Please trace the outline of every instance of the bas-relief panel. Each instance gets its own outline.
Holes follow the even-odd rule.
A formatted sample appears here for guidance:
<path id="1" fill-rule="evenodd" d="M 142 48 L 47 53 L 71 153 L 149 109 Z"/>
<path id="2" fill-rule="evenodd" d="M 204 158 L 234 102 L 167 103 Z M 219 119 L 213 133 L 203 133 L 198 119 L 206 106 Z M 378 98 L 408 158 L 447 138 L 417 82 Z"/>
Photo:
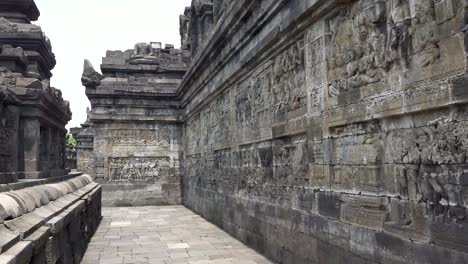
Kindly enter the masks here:
<path id="1" fill-rule="evenodd" d="M 78 170 L 90 175 L 94 176 L 95 174 L 95 164 L 94 159 L 90 158 L 93 154 L 92 152 L 88 152 L 84 155 L 80 155 L 77 166 Z"/>
<path id="2" fill-rule="evenodd" d="M 111 132 L 111 141 L 110 143 L 114 146 L 152 146 L 169 147 L 171 142 L 171 132 L 170 128 L 164 127 L 157 130 L 141 130 L 137 129 L 133 130 L 115 130 Z"/>
<path id="3" fill-rule="evenodd" d="M 273 121 L 280 123 L 288 120 L 288 114 L 295 111 L 306 107 L 305 71 L 305 63 L 304 40 L 301 39 L 275 58 L 274 60 L 272 77 L 273 77 L 271 90 L 272 104 L 274 116 Z"/>
<path id="4" fill-rule="evenodd" d="M 241 81 L 232 88 L 234 92 L 235 121 L 237 129 L 236 143 L 249 143 L 265 139 L 270 139 L 273 134 L 272 127 L 275 123 L 283 125 L 288 122 L 292 122 L 295 118 L 305 114 L 307 97 L 305 86 L 305 63 L 304 40 L 300 39 L 258 69 L 245 79 Z"/>
<path id="5" fill-rule="evenodd" d="M 109 176 L 108 181 L 118 182 L 123 181 L 148 181 L 161 180 L 161 179 L 169 176 L 170 158 L 166 157 L 163 158 L 159 157 L 124 157 L 122 158 L 109 158 L 109 172 Z"/>
<path id="6" fill-rule="evenodd" d="M 253 76 L 246 79 L 237 84 L 235 95 L 236 122 L 237 126 L 237 142 L 242 143 L 271 137 L 271 130 L 272 118 L 273 116 L 271 112 L 271 91 L 273 80 L 273 66 L 270 62 L 266 67 L 261 69 L 255 73 Z"/>
<path id="7" fill-rule="evenodd" d="M 453 30 L 461 27 L 461 15 L 458 11 L 463 3 L 456 0 L 412 0 L 408 1 L 396 0 L 371 0 L 360 1 L 343 9 L 335 16 L 325 22 L 329 32 L 329 44 L 327 49 L 328 65 L 328 108 L 345 107 L 350 104 L 368 103 L 368 105 L 377 100 L 379 105 L 386 104 L 387 98 L 392 98 L 397 94 L 409 101 L 416 96 L 403 91 L 407 89 L 415 89 L 412 84 L 428 79 L 446 79 L 451 73 L 455 74 L 464 68 L 464 61 L 456 58 L 463 55 L 459 31 Z M 355 113 L 359 115 L 365 113 Z"/>
<path id="8" fill-rule="evenodd" d="M 401 186 L 402 194 L 410 199 L 425 202 L 431 205 L 452 206 L 467 206 L 463 199 L 464 186 L 466 186 L 466 177 L 468 170 L 468 164 L 467 162 L 468 152 L 467 122 L 441 122 L 424 127 L 408 130 L 396 130 L 389 133 L 387 140 L 388 147 L 385 154 L 387 162 L 394 164 L 394 168 L 398 169 L 396 176 L 405 180 Z"/>
<path id="9" fill-rule="evenodd" d="M 185 141 L 186 154 L 188 155 L 192 155 L 199 152 L 200 150 L 200 139 L 201 133 L 200 114 L 197 114 L 196 116 L 186 122 L 185 129 Z"/>
<path id="10" fill-rule="evenodd" d="M 14 165 L 17 163 L 13 160 L 15 157 L 15 149 L 17 144 L 15 135 L 18 133 L 18 112 L 14 107 L 5 105 L 0 100 L 0 173 L 5 172 L 11 172 L 15 170 Z"/>
<path id="11" fill-rule="evenodd" d="M 224 148 L 230 145 L 232 127 L 230 125 L 230 115 L 231 111 L 230 98 L 230 92 L 226 91 L 219 96 L 216 100 L 209 105 L 208 109 L 204 113 L 206 120 L 206 127 L 208 134 L 207 144 L 214 147 L 216 149 Z"/>

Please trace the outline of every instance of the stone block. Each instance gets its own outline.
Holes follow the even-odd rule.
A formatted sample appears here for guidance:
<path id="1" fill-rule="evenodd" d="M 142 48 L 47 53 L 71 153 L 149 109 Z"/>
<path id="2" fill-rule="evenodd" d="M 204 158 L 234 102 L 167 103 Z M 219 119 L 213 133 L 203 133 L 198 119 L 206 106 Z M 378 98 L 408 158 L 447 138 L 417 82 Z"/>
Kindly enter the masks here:
<path id="1" fill-rule="evenodd" d="M 342 210 L 341 209 L 342 203 L 341 196 L 339 193 L 329 192 L 319 192 L 315 195 L 317 196 L 317 200 L 318 214 L 328 217 L 336 219 L 340 219 Z"/>
<path id="2" fill-rule="evenodd" d="M 414 243 L 414 256 L 412 259 L 415 264 L 423 264 L 450 263 L 467 263 L 468 259 L 468 254 L 461 252 L 434 245 L 423 243 Z"/>
<path id="3" fill-rule="evenodd" d="M 389 206 L 389 212 L 384 225 L 384 231 L 387 233 L 414 241 L 426 242 L 430 242 L 430 232 L 429 228 L 430 224 L 430 220 L 427 215 L 428 213 L 425 205 L 411 201 L 396 199 L 391 199 Z"/>
<path id="4" fill-rule="evenodd" d="M 341 208 L 341 220 L 352 224 L 374 229 L 377 230 L 382 230 L 384 222 L 386 218 L 387 214 L 388 202 L 386 197 L 375 197 L 360 195 L 342 195 L 341 198 L 343 202 Z"/>
<path id="5" fill-rule="evenodd" d="M 16 200 L 10 196 L 0 193 L 0 205 L 1 203 L 0 211 L 0 216 L 2 221 L 2 223 L 4 219 L 11 218 L 15 218 L 21 216 L 24 212 L 24 210 Z"/>
<path id="6" fill-rule="evenodd" d="M 452 249 L 463 252 L 468 253 L 468 224 L 463 222 L 459 222 L 453 223 L 451 220 L 446 222 L 434 222 L 430 224 L 430 230 L 431 238 L 434 242 L 434 244 L 443 247 Z"/>
<path id="7" fill-rule="evenodd" d="M 11 248 L 6 252 L 1 255 L 6 257 L 11 256 L 13 260 L 15 261 L 10 263 L 21 264 L 29 264 L 32 257 L 33 250 L 33 246 L 31 242 L 27 241 L 22 241 L 17 243 Z"/>
<path id="8" fill-rule="evenodd" d="M 330 220 L 328 223 L 328 237 L 327 241 L 332 245 L 336 246 L 346 251 L 350 251 L 350 224 L 339 221 Z"/>
<path id="9" fill-rule="evenodd" d="M 374 259 L 375 255 L 376 247 L 375 248 L 376 242 L 376 237 L 375 235 L 377 231 L 368 228 L 352 225 L 350 225 L 350 252 L 358 256 L 361 256 L 368 259 Z"/>
<path id="10" fill-rule="evenodd" d="M 67 215 L 63 213 L 59 215 L 55 217 L 54 217 L 47 222 L 46 225 L 50 230 L 51 234 L 56 235 L 63 231 L 67 223 L 66 221 L 67 219 Z"/>
<path id="11" fill-rule="evenodd" d="M 50 228 L 42 226 L 44 227 L 41 227 L 29 236 L 25 238 L 24 237 L 24 241 L 29 241 L 32 243 L 33 247 L 33 255 L 37 255 L 41 254 L 44 250 L 46 244 L 49 238 L 51 233 L 50 232 Z"/>
<path id="12" fill-rule="evenodd" d="M 14 231 L 20 233 L 21 238 L 23 239 L 31 234 L 40 227 L 43 223 L 43 218 L 33 213 L 28 213 L 18 218 L 5 222 L 5 226 Z"/>
<path id="13" fill-rule="evenodd" d="M 47 263 L 57 263 L 57 262 L 61 257 L 63 253 L 63 243 L 65 243 L 61 237 L 62 236 L 53 236 L 51 237 L 50 237 L 46 245 L 46 259 Z"/>
<path id="14" fill-rule="evenodd" d="M 12 231 L 7 228 L 3 225 L 0 225 L 0 253 L 3 253 L 13 246 L 15 244 L 20 241 L 20 234 L 17 232 Z"/>
<path id="15" fill-rule="evenodd" d="M 377 263 L 407 263 L 407 261 L 413 259 L 413 250 L 414 245 L 411 241 L 392 236 L 383 232 L 376 232 L 375 235 L 376 246 L 375 251 L 375 259 Z"/>

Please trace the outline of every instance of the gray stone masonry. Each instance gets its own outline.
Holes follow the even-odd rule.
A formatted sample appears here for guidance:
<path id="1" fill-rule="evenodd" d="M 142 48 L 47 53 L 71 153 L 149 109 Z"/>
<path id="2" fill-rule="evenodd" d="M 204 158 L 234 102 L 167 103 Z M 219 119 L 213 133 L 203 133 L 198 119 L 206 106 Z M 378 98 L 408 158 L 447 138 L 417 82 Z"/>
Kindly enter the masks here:
<path id="1" fill-rule="evenodd" d="M 86 63 L 83 81 L 92 105 L 90 119 L 94 129 L 93 148 L 95 177 L 104 183 L 104 202 L 111 205 L 160 204 L 164 201 L 180 202 L 209 221 L 277 263 L 324 263 L 407 264 L 468 263 L 468 54 L 468 0 L 237 0 L 193 0 L 180 19 L 183 50 L 163 49 L 160 43 L 138 43 L 133 50 L 108 52 L 101 67 L 102 76 Z M 157 172 L 146 173 L 148 166 Z"/>
<path id="2" fill-rule="evenodd" d="M 74 129 L 78 143 L 78 169 L 91 174 L 103 185 L 103 202 L 104 206 L 158 205 L 181 204 L 180 161 L 182 150 L 182 126 L 180 122 L 180 110 L 175 99 L 177 89 L 186 70 L 188 55 L 187 51 L 176 49 L 171 45 L 167 45 L 163 48 L 161 43 L 153 42 L 149 43 L 137 43 L 133 49 L 125 51 L 108 51 L 102 62 L 101 68 L 103 75 L 96 72 L 89 62 L 85 61 L 82 82 L 86 89 L 86 93 L 91 102 L 92 108 L 88 113 L 88 122 L 80 129 Z"/>
<path id="3" fill-rule="evenodd" d="M 0 192 L 0 264 L 31 264 L 80 263 L 89 241 L 95 232 L 101 219 L 101 188 L 97 183 L 93 182 L 91 177 L 87 175 L 76 175 L 66 180 L 56 179 L 53 183 L 30 182 L 30 188 L 25 184 L 18 189 L 9 191 Z M 8 187 L 0 184 L 3 189 Z"/>
<path id="4" fill-rule="evenodd" d="M 62 98 L 62 94 L 60 90 L 50 86 L 51 71 L 55 65 L 55 59 L 50 42 L 39 26 L 30 23 L 38 18 L 39 12 L 33 0 L 19 0 L 15 1 L 3 0 L 0 4 L 0 116 L 1 123 L 0 128 L 0 183 L 14 182 L 20 179 L 37 179 L 67 175 L 66 162 L 65 143 L 66 125 L 71 118 L 69 103 Z"/>
<path id="5" fill-rule="evenodd" d="M 468 136 L 468 90 L 466 56 L 467 9 L 465 0 L 338 0 L 316 1 L 290 0 L 234 1 L 215 1 L 216 6 L 225 6 L 223 14 L 214 20 L 213 29 L 192 54 L 192 62 L 178 90 L 184 125 L 183 204 L 277 263 L 468 263 Z M 194 0 L 180 26 L 190 32 L 203 26 L 200 22 L 202 0 Z M 187 44 L 198 39 L 189 34 Z"/>

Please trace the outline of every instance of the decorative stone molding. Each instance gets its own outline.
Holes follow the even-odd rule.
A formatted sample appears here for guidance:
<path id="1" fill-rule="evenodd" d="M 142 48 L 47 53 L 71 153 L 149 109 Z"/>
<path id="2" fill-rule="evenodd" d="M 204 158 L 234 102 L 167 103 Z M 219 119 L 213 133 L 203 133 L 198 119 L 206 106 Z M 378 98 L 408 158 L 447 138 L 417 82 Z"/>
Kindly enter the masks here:
<path id="1" fill-rule="evenodd" d="M 104 78 L 105 77 L 95 71 L 94 67 L 92 65 L 89 60 L 85 59 L 84 63 L 84 67 L 81 81 L 82 81 L 83 86 L 87 87 L 88 88 L 95 88 L 101 84 L 101 82 Z"/>

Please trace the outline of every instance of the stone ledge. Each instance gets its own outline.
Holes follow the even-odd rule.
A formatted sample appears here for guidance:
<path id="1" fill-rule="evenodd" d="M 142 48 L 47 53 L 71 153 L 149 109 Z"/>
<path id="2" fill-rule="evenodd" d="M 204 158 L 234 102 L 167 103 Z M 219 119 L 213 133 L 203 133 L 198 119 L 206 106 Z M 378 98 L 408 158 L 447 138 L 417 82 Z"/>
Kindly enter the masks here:
<path id="1" fill-rule="evenodd" d="M 48 178 L 33 180 L 21 180 L 17 182 L 13 183 L 5 184 L 0 184 L 0 193 L 22 189 L 29 187 L 31 187 L 52 183 L 68 180 L 84 174 L 80 172 L 78 173 L 69 173 L 68 175 L 57 177 Z"/>
<path id="2" fill-rule="evenodd" d="M 62 182 L 41 185 L 8 192 L 0 193 L 0 232 L 1 236 L 0 243 L 0 263 L 53 263 L 53 259 L 69 258 L 69 262 L 78 263 L 84 253 L 85 246 L 94 233 L 101 218 L 101 186 L 94 182 L 90 176 L 86 175 L 76 176 Z M 68 245 L 67 250 L 63 249 L 57 250 L 57 246 L 64 244 Z M 66 240 L 73 234 L 68 235 L 69 232 L 74 232 L 73 241 Z"/>

